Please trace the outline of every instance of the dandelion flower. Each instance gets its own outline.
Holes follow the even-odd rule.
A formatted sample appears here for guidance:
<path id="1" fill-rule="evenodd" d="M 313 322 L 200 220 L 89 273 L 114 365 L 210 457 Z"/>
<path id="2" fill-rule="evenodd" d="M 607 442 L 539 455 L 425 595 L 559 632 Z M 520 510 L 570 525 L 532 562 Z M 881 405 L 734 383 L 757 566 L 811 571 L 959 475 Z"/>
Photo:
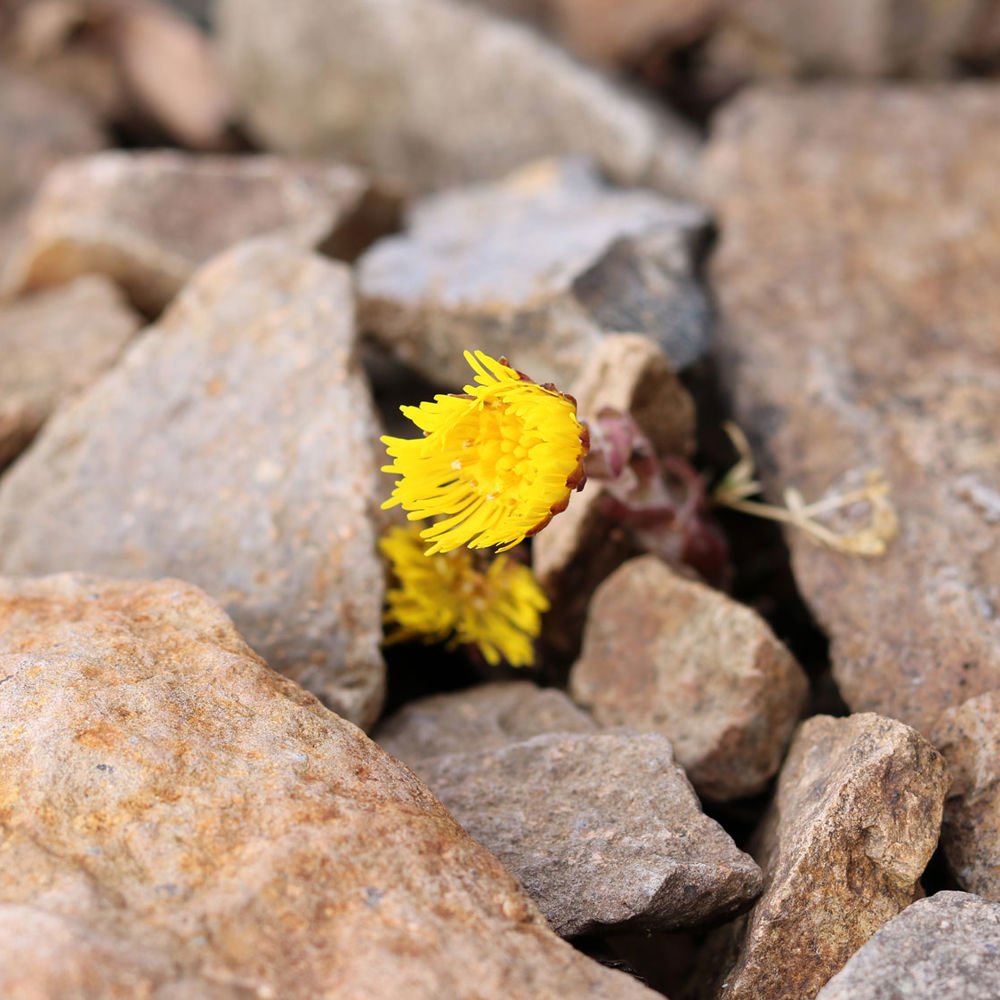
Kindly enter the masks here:
<path id="1" fill-rule="evenodd" d="M 588 448 L 587 429 L 576 419 L 576 401 L 549 385 L 539 385 L 501 360 L 466 351 L 464 356 L 476 374 L 475 385 L 466 385 L 464 395 L 436 395 L 433 401 L 400 409 L 426 436 L 417 439 L 381 438 L 393 463 L 382 470 L 400 476 L 385 507 L 402 505 L 410 519 L 443 518 L 420 533 L 430 545 L 426 553 L 447 552 L 468 544 L 470 548 L 500 546 L 503 552 L 544 527 L 555 514 L 565 509 L 572 491 L 584 485 L 583 460 Z"/>
<path id="2" fill-rule="evenodd" d="M 464 644 L 475 644 L 491 666 L 505 660 L 513 666 L 530 666 L 534 659 L 533 639 L 540 633 L 541 615 L 549 606 L 530 569 L 504 556 L 497 556 L 486 569 L 481 569 L 474 554 L 465 549 L 429 556 L 425 554 L 418 526 L 394 526 L 378 544 L 390 562 L 396 585 L 388 590 L 385 622 L 394 627 L 387 637 L 388 643 L 418 639 L 428 643 L 447 642 L 450 649 Z"/>

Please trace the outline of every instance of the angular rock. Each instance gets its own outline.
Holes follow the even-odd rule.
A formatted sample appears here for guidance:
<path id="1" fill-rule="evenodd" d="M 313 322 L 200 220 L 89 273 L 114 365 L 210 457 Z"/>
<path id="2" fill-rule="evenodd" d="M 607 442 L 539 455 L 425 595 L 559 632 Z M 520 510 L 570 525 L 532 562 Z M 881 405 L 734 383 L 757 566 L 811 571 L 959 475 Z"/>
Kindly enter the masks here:
<path id="1" fill-rule="evenodd" d="M 129 582 L 85 576 L 0 581 L 0 829 L 4 846 L 0 906 L 0 990 L 5 995 L 57 1000 L 72 996 L 209 1000 L 244 1000 L 249 997 L 434 1000 L 472 996 L 652 1000 L 657 996 L 620 973 L 601 968 L 557 939 L 515 881 L 486 850 L 471 840 L 411 772 L 252 653 L 218 606 L 197 589 L 181 581 Z"/>
<path id="2" fill-rule="evenodd" d="M 962 888 L 1000 903 L 1000 692 L 988 692 L 945 711 L 933 728 L 932 741 L 946 758 L 951 784 L 945 807 L 941 843 L 950 868 Z"/>
<path id="3" fill-rule="evenodd" d="M 498 176 L 530 160 L 549 155 L 580 154 L 592 158 L 611 177 L 624 184 L 647 184 L 671 194 L 685 195 L 691 188 L 698 146 L 692 129 L 664 110 L 647 104 L 573 61 L 529 29 L 457 0 L 398 0 L 374 5 L 366 0 L 288 0 L 276 25 L 269 0 L 224 0 L 217 6 L 216 21 L 221 53 L 250 126 L 266 147 L 299 155 L 344 157 L 373 169 L 379 178 L 411 190 L 438 189 Z"/>
<path id="4" fill-rule="evenodd" d="M 912 904 L 878 931 L 818 993 L 816 1000 L 943 1000 L 947 998 L 966 1000 L 995 1000 L 1000 992 L 1000 905 L 967 893 L 944 891 Z"/>
<path id="5" fill-rule="evenodd" d="M 376 215 L 387 208 L 361 172 L 348 166 L 290 161 L 274 156 L 204 156 L 171 151 L 139 152 L 110 151 L 64 164 L 45 181 L 28 216 L 23 250 L 12 264 L 10 282 L 16 289 L 27 290 L 59 284 L 81 273 L 102 272 L 117 281 L 139 307 L 152 316 L 159 312 L 203 262 L 242 239 L 264 235 L 278 236 L 303 249 L 356 247 L 371 226 L 377 227 Z"/>
<path id="6" fill-rule="evenodd" d="M 595 732 L 598 725 L 562 692 L 553 688 L 540 688 L 527 680 L 478 685 L 460 693 L 435 695 L 409 704 L 379 724 L 373 737 L 386 751 L 414 766 L 425 759 L 452 754 L 473 753 L 495 749 L 550 733 Z"/>
<path id="7" fill-rule="evenodd" d="M 794 485 L 809 501 L 857 487 L 870 466 L 884 469 L 900 519 L 900 531 L 885 557 L 866 561 L 820 549 L 794 530 L 788 536 L 797 584 L 830 639 L 834 674 L 846 702 L 854 710 L 877 710 L 927 731 L 942 710 L 1000 685 L 1000 548 L 995 544 L 1000 508 L 1000 302 L 994 307 L 994 260 L 1000 251 L 1000 189 L 988 164 L 1000 157 L 1000 85 L 932 89 L 824 87 L 805 91 L 765 90 L 743 96 L 722 113 L 705 162 L 705 190 L 718 209 L 722 242 L 711 267 L 722 313 L 718 354 L 738 421 L 750 433 L 774 496 Z"/>
<path id="8" fill-rule="evenodd" d="M 26 446 L 59 402 L 87 387 L 112 365 L 141 324 L 140 319 L 125 303 L 114 284 L 98 276 L 84 276 L 65 286 L 0 307 L 0 437 L 0 468 L 6 464 Z"/>
<path id="9" fill-rule="evenodd" d="M 223 603 L 253 647 L 351 721 L 368 726 L 377 716 L 384 691 L 384 666 L 380 655 L 382 579 L 370 511 L 378 498 L 376 428 L 369 392 L 357 362 L 350 272 L 347 268 L 272 239 L 241 244 L 203 268 L 158 324 L 141 337 L 119 365 L 47 424 L 31 449 L 0 483 L 0 572 L 34 574 L 73 569 L 132 577 L 174 575 L 201 585 Z"/>
<path id="10" fill-rule="evenodd" d="M 811 1000 L 826 982 L 885 923 L 923 894 L 918 880 L 937 843 L 947 778 L 942 758 L 921 735 L 900 722 L 866 713 L 843 718 L 815 715 L 798 730 L 779 779 L 775 799 L 749 848 L 764 870 L 764 891 L 751 913 L 714 934 L 703 957 L 702 972 L 706 977 L 701 996 L 729 1000 Z"/>
<path id="11" fill-rule="evenodd" d="M 672 741 L 678 760 L 702 798 L 724 800 L 760 792 L 778 769 L 807 695 L 807 679 L 796 661 L 755 611 L 700 583 L 682 577 L 654 556 L 641 556 L 618 569 L 597 589 L 589 610 L 581 656 L 570 673 L 570 694 L 603 725 L 623 725 L 664 734 Z"/>
<path id="12" fill-rule="evenodd" d="M 23 214 L 38 186 L 49 170 L 64 158 L 97 151 L 106 145 L 106 139 L 96 120 L 74 99 L 42 85 L 27 75 L 13 71 L 0 65 L 0 290 L 9 256 L 16 244 Z"/>
<path id="13" fill-rule="evenodd" d="M 518 879 L 562 936 L 632 929 L 672 930 L 721 921 L 746 909 L 760 890 L 760 870 L 715 822 L 704 815 L 685 774 L 674 762 L 671 745 L 663 736 L 626 731 L 594 732 L 594 723 L 555 692 L 532 691 L 532 684 L 495 685 L 415 703 L 387 722 L 377 737 L 382 746 L 413 767 L 471 836 L 490 849 Z M 565 722 L 576 731 L 554 731 Z"/>
<path id="14" fill-rule="evenodd" d="M 425 376 L 441 384 L 460 387 L 470 380 L 461 352 L 472 345 L 494 356 L 504 355 L 538 382 L 552 381 L 565 389 L 580 373 L 607 330 L 646 333 L 660 340 L 678 371 L 707 350 L 708 316 L 704 295 L 693 274 L 693 251 L 707 220 L 701 209 L 647 192 L 613 190 L 583 161 L 549 161 L 533 164 L 500 181 L 427 197 L 412 209 L 408 233 L 379 240 L 358 262 L 361 323 Z"/>

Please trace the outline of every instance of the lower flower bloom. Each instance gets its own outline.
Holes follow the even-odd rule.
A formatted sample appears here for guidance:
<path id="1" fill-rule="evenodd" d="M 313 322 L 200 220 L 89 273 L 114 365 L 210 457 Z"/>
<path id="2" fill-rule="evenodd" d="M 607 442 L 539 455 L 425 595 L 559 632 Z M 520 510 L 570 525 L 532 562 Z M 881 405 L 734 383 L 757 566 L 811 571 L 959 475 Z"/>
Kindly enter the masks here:
<path id="1" fill-rule="evenodd" d="M 464 395 L 436 395 L 433 401 L 400 409 L 426 436 L 417 439 L 381 438 L 393 463 L 382 470 L 400 476 L 385 507 L 401 505 L 411 519 L 442 518 L 420 533 L 431 544 L 426 553 L 447 552 L 465 545 L 474 548 L 498 546 L 502 552 L 543 528 L 555 513 L 565 510 L 572 490 L 583 488 L 583 461 L 589 445 L 586 427 L 577 420 L 575 400 L 550 386 L 540 386 L 521 373 L 481 352 L 465 352 L 465 357 L 476 374 L 475 385 L 466 385 Z"/>
<path id="2" fill-rule="evenodd" d="M 391 627 L 386 642 L 420 640 L 427 643 L 445 642 L 450 649 L 463 645 L 475 645 L 489 664 L 495 665 L 504 660 L 513 666 L 530 666 L 534 661 L 533 639 L 540 633 L 541 615 L 550 606 L 529 568 L 504 556 L 498 556 L 484 569 L 474 554 L 465 549 L 427 557 L 419 528 L 395 526 L 378 544 L 390 563 L 395 582 L 386 593 L 385 623 Z"/>

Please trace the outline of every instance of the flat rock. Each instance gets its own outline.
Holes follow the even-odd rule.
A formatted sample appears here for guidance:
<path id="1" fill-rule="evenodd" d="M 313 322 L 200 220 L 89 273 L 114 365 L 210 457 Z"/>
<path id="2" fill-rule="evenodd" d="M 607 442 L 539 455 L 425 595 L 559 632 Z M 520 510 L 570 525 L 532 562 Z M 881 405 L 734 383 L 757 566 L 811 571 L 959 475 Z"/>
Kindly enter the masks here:
<path id="1" fill-rule="evenodd" d="M 817 994 L 817 1000 L 975 1000 L 993 1000 L 1000 995 L 1000 905 L 963 892 L 945 891 L 915 902 L 881 928 L 848 962 L 846 966 Z"/>
<path id="2" fill-rule="evenodd" d="M 364 173 L 344 165 L 299 162 L 273 156 L 205 156 L 172 151 L 138 152 L 110 151 L 65 163 L 46 179 L 28 216 L 23 250 L 11 265 L 10 283 L 16 291 L 56 285 L 82 273 L 100 272 L 116 280 L 145 313 L 157 315 L 202 263 L 240 240 L 261 235 L 276 235 L 303 249 L 347 246 L 374 222 L 378 197 Z"/>
<path id="3" fill-rule="evenodd" d="M 495 183 L 476 185 L 428 197 L 412 207 L 407 233 L 378 240 L 359 260 L 358 275 L 361 323 L 423 375 L 441 384 L 459 387 L 469 381 L 462 351 L 471 344 L 493 356 L 505 356 L 538 382 L 552 381 L 564 389 L 578 376 L 608 330 L 644 333 L 661 340 L 677 371 L 704 355 L 708 346 L 708 311 L 704 294 L 693 273 L 694 247 L 702 236 L 707 218 L 699 208 L 648 192 L 610 189 L 585 162 L 548 160 L 531 165 Z"/>
<path id="4" fill-rule="evenodd" d="M 58 404 L 86 387 L 112 365 L 141 324 L 140 318 L 127 306 L 114 284 L 99 276 L 83 276 L 70 284 L 0 306 L 0 420 L 0 468 L 18 454 L 30 441 Z"/>
<path id="5" fill-rule="evenodd" d="M 807 695 L 807 681 L 799 665 L 756 612 L 701 583 L 682 577 L 654 556 L 644 556 L 629 561 L 601 583 L 590 605 L 581 655 L 570 673 L 570 694 L 603 725 L 623 725 L 663 734 L 672 741 L 678 759 L 701 796 L 716 801 L 759 793 L 778 769 Z"/>
<path id="6" fill-rule="evenodd" d="M 215 13 L 220 52 L 251 129 L 266 147 L 298 155 L 337 156 L 371 167 L 379 178 L 411 190 L 437 189 L 499 176 L 528 161 L 548 155 L 579 154 L 592 158 L 611 177 L 624 184 L 647 184 L 672 195 L 690 192 L 699 146 L 692 129 L 665 110 L 646 103 L 569 58 L 530 29 L 458 0 L 395 0 L 374 4 L 364 0 L 287 0 L 279 23 L 268 0 L 221 0 Z"/>
<path id="7" fill-rule="evenodd" d="M 68 569 L 132 577 L 174 575 L 202 586 L 223 603 L 252 647 L 351 721 L 368 726 L 378 714 L 384 690 L 384 666 L 380 655 L 383 572 L 375 553 L 375 534 L 370 509 L 378 498 L 376 424 L 368 388 L 357 363 L 351 278 L 347 267 L 266 238 L 241 244 L 202 269 L 159 322 L 143 334 L 117 367 L 47 424 L 31 449 L 0 483 L 0 573 L 40 574 Z"/>
<path id="8" fill-rule="evenodd" d="M 760 870 L 716 823 L 704 815 L 684 772 L 675 764 L 669 740 L 659 735 L 623 731 L 595 732 L 592 722 L 557 696 L 520 685 L 496 685 L 415 703 L 389 721 L 377 737 L 382 746 L 412 766 L 462 825 L 478 841 L 488 847 L 518 879 L 562 936 L 634 929 L 670 930 L 718 922 L 746 909 L 760 890 Z M 436 739 L 431 731 L 437 721 L 445 735 Z M 566 721 L 575 731 L 552 731 Z"/>
<path id="9" fill-rule="evenodd" d="M 724 383 L 739 422 L 749 432 L 774 496 L 793 485 L 809 501 L 854 488 L 873 465 L 884 469 L 900 519 L 900 531 L 884 559 L 857 559 L 818 548 L 794 530 L 787 535 L 799 588 L 832 642 L 833 673 L 849 707 L 894 716 L 926 732 L 943 709 L 1000 686 L 1000 437 L 1000 306 L 993 308 L 995 261 L 1000 253 L 1000 188 L 989 165 L 1000 157 L 1000 85 L 957 86 L 934 89 L 820 87 L 803 91 L 763 90 L 739 98 L 721 114 L 705 160 L 705 192 L 718 209 L 721 241 L 711 268 L 723 318 L 717 339 Z"/>
<path id="10" fill-rule="evenodd" d="M 435 695 L 410 703 L 380 723 L 374 734 L 376 741 L 388 752 L 411 765 L 426 759 L 451 754 L 492 750 L 549 733 L 594 732 L 598 727 L 591 717 L 579 708 L 563 692 L 553 688 L 541 688 L 529 681 L 511 681 L 478 685 L 461 692 Z"/>
<path id="11" fill-rule="evenodd" d="M 934 726 L 931 739 L 946 758 L 951 784 L 945 807 L 941 838 L 941 845 L 955 878 L 964 889 L 1000 903 L 1000 692 L 987 692 L 945 711 Z"/>
<path id="12" fill-rule="evenodd" d="M 0 992 L 7 997 L 59 1000 L 69 997 L 176 1000 L 413 998 L 417 1000 L 517 997 L 652 1000 L 658 995 L 577 953 L 548 930 L 537 908 L 491 854 L 468 837 L 414 775 L 292 682 L 272 672 L 247 646 L 220 608 L 196 587 L 173 579 L 149 582 L 63 575 L 0 581 L 0 820 L 4 876 L 0 885 Z"/>
<path id="13" fill-rule="evenodd" d="M 841 718 L 814 716 L 799 728 L 779 778 L 776 796 L 749 848 L 764 870 L 764 891 L 751 913 L 715 933 L 703 956 L 702 973 L 709 979 L 700 995 L 725 1000 L 809 1000 L 881 926 L 922 895 L 919 879 L 936 846 L 947 779 L 943 758 L 916 731 L 895 720 L 867 713 Z"/>
<path id="14" fill-rule="evenodd" d="M 10 254 L 19 238 L 24 213 L 40 183 L 50 169 L 66 157 L 97 151 L 106 145 L 107 140 L 96 119 L 76 100 L 42 84 L 25 74 L 0 66 L 0 288 Z"/>

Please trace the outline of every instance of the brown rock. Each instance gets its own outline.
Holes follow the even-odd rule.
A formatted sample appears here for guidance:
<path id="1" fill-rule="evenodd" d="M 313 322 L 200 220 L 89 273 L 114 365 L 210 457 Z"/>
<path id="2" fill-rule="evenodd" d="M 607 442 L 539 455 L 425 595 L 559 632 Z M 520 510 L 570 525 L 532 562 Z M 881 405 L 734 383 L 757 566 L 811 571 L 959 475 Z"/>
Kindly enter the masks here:
<path id="1" fill-rule="evenodd" d="M 267 147 L 299 155 L 344 157 L 372 168 L 379 178 L 411 190 L 438 189 L 498 176 L 541 156 L 578 154 L 590 157 L 612 178 L 626 184 L 648 184 L 673 195 L 690 192 L 698 145 L 691 129 L 669 113 L 644 102 L 574 62 L 529 29 L 457 0 L 400 0 L 388 6 L 361 0 L 287 0 L 277 30 L 269 0 L 222 0 L 215 12 L 221 52 L 251 128 Z"/>
<path id="2" fill-rule="evenodd" d="M 367 224 L 377 198 L 363 174 L 351 167 L 297 162 L 269 156 L 198 156 L 172 151 L 138 153 L 113 151 L 64 164 L 46 180 L 28 217 L 24 250 L 12 267 L 11 282 L 16 288 L 30 289 L 59 284 L 80 273 L 100 272 L 116 280 L 143 311 L 155 316 L 203 262 L 242 239 L 260 235 L 276 235 L 305 250 L 326 245 L 337 249 L 351 243 Z"/>
<path id="3" fill-rule="evenodd" d="M 489 848 L 520 881 L 558 933 L 565 936 L 631 929 L 670 930 L 721 921 L 747 908 L 760 890 L 760 870 L 714 821 L 705 816 L 683 771 L 675 764 L 670 742 L 657 734 L 638 734 L 630 731 L 596 732 L 596 725 L 561 693 L 520 682 L 483 686 L 455 694 L 437 696 L 411 704 L 378 729 L 379 744 L 414 768 L 475 840 Z"/>
<path id="4" fill-rule="evenodd" d="M 77 101 L 45 86 L 25 75 L 0 66 L 0 289 L 9 254 L 16 244 L 23 214 L 38 186 L 49 170 L 65 157 L 97 151 L 106 144 L 105 136 L 97 123 Z"/>
<path id="5" fill-rule="evenodd" d="M 490 854 L 467 837 L 418 779 L 290 681 L 271 672 L 247 647 L 221 610 L 200 591 L 180 581 L 128 582 L 65 575 L 41 580 L 6 580 L 0 583 L 0 732 L 0 824 L 5 872 L 0 889 L 0 984 L 4 995 L 60 1000 L 67 997 L 244 1000 L 249 997 L 447 1000 L 471 997 L 652 999 L 655 995 L 621 974 L 601 968 L 555 938 L 530 900 Z"/>
<path id="6" fill-rule="evenodd" d="M 817 1000 L 957 1000 L 994 1000 L 1000 993 L 1000 906 L 967 893 L 945 891 L 915 902 L 881 928 L 818 993 Z"/>
<path id="7" fill-rule="evenodd" d="M 362 324 L 430 380 L 457 388 L 470 381 L 462 350 L 473 346 L 495 356 L 504 355 L 538 382 L 552 381 L 565 389 L 580 373 L 607 330 L 645 333 L 659 338 L 679 371 L 707 351 L 707 307 L 693 273 L 693 249 L 707 221 L 700 209 L 646 192 L 612 190 L 584 162 L 549 160 L 529 166 L 494 184 L 478 185 L 429 197 L 413 207 L 408 233 L 379 240 L 359 261 L 358 278 Z"/>
<path id="8" fill-rule="evenodd" d="M 0 308 L 0 422 L 0 468 L 26 446 L 59 402 L 87 387 L 113 363 L 141 324 L 139 318 L 122 300 L 120 293 L 110 282 L 98 276 L 86 276 L 60 288 L 38 294 Z"/>
<path id="9" fill-rule="evenodd" d="M 384 689 L 384 666 L 380 656 L 382 579 L 370 511 L 377 497 L 376 427 L 369 392 L 356 360 L 351 276 L 347 268 L 272 240 L 246 242 L 204 267 L 158 324 L 139 339 L 121 364 L 47 424 L 31 450 L 4 478 L 0 490 L 0 572 L 35 574 L 69 568 L 127 576 L 177 575 L 204 587 L 225 605 L 253 647 L 352 721 L 368 726 L 378 714 Z"/>
<path id="10" fill-rule="evenodd" d="M 590 606 L 581 656 L 570 674 L 570 694 L 603 725 L 623 725 L 664 734 L 672 741 L 678 761 L 702 797 L 720 801 L 759 792 L 777 770 L 806 697 L 807 683 L 801 668 L 757 613 L 702 584 L 683 578 L 654 556 L 644 556 L 627 562 L 599 587 Z"/>
<path id="11" fill-rule="evenodd" d="M 725 1000 L 811 1000 L 823 985 L 874 932 L 922 894 L 918 880 L 936 845 L 947 781 L 943 760 L 924 738 L 904 724 L 868 713 L 844 718 L 814 716 L 798 730 L 779 779 L 775 798 L 750 848 L 764 871 L 764 892 L 751 913 L 717 932 L 704 957 L 703 972 L 715 977 L 715 988 L 706 986 L 702 995 Z"/>
<path id="12" fill-rule="evenodd" d="M 479 685 L 458 693 L 435 695 L 408 704 L 378 726 L 373 738 L 388 752 L 413 766 L 426 759 L 446 755 L 492 750 L 548 733 L 594 732 L 598 727 L 591 717 L 580 709 L 562 692 L 553 688 L 540 688 L 529 681 L 513 681 Z"/>
<path id="13" fill-rule="evenodd" d="M 1000 359 L 1000 309 L 991 308 L 995 260 L 1000 254 L 1000 190 L 989 164 L 1000 156 L 1000 87 L 969 85 L 934 90 L 822 88 L 800 92 L 777 90 L 751 93 L 723 112 L 706 159 L 706 188 L 719 210 L 721 244 L 712 269 L 723 316 L 718 349 L 739 422 L 752 434 L 774 495 L 793 485 L 809 500 L 854 487 L 869 466 L 884 468 L 900 518 L 900 533 L 883 559 L 866 560 L 830 553 L 792 531 L 788 537 L 799 587 L 832 641 L 833 671 L 846 702 L 855 710 L 875 709 L 927 731 L 942 709 L 1000 685 L 1000 549 L 995 542 L 1000 508 Z"/>
<path id="14" fill-rule="evenodd" d="M 946 758 L 951 784 L 945 806 L 941 843 L 949 865 L 957 881 L 963 888 L 1000 903 L 1000 692 L 988 692 L 945 711 L 934 726 L 931 739 Z"/>

